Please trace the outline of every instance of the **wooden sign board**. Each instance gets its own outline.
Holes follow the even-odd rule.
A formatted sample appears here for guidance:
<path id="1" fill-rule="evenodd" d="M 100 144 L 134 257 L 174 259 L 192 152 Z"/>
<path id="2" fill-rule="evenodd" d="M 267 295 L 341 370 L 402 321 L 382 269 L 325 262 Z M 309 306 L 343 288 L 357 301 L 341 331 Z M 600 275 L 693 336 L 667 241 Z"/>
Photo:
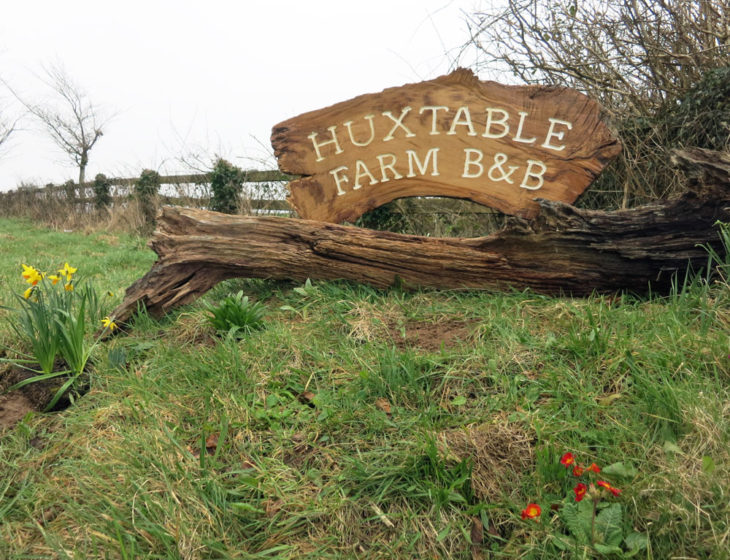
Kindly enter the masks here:
<path id="1" fill-rule="evenodd" d="M 536 86 L 507 86 L 479 80 L 471 71 L 462 69 L 433 80 L 387 89 L 380 93 L 368 94 L 284 121 L 273 128 L 271 141 L 282 172 L 302 176 L 290 183 L 289 201 L 302 218 L 331 222 L 353 221 L 365 212 L 400 197 L 437 196 L 469 199 L 513 215 L 530 218 L 538 213 L 536 198 L 572 203 L 620 151 L 620 145 L 602 120 L 600 106 L 579 92 L 565 88 Z"/>

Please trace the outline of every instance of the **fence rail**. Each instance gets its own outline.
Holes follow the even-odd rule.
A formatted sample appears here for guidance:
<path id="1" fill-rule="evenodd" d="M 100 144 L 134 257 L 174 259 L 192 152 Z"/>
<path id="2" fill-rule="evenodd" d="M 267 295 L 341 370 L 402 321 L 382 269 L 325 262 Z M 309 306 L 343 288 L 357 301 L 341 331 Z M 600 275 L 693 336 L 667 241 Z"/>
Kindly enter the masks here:
<path id="1" fill-rule="evenodd" d="M 249 170 L 243 172 L 242 183 L 287 182 L 296 178 L 276 170 Z M 159 185 L 171 185 L 194 184 L 201 185 L 210 183 L 211 173 L 202 173 L 200 174 L 168 175 L 159 175 Z M 88 181 L 80 184 L 71 182 L 58 185 L 51 184 L 37 187 L 20 187 L 0 194 L 8 194 L 20 191 L 26 192 L 41 191 L 46 192 L 67 191 L 71 188 L 76 189 L 89 189 L 94 187 L 95 181 Z M 131 187 L 139 181 L 139 177 L 128 178 L 110 177 L 105 180 L 112 186 Z"/>
<path id="2" fill-rule="evenodd" d="M 0 202 L 5 198 L 10 198 L 21 194 L 26 197 L 43 196 L 58 192 L 63 193 L 68 198 L 73 198 L 73 202 L 80 205 L 93 204 L 95 199 L 93 194 L 94 180 L 79 184 L 70 182 L 62 185 L 51 184 L 41 187 L 23 187 L 0 194 Z M 409 214 L 441 214 L 464 213 L 463 201 L 456 199 L 432 198 L 421 198 L 409 207 Z M 248 170 L 243 172 L 242 183 L 262 183 L 287 182 L 297 178 L 277 170 Z M 201 173 L 199 174 L 163 175 L 159 176 L 159 185 L 206 185 L 210 183 L 211 173 Z M 279 211 L 291 211 L 289 204 L 282 199 L 253 198 L 248 201 L 253 209 L 267 209 Z M 132 188 L 140 177 L 126 178 L 106 178 L 110 186 Z M 170 204 L 185 203 L 194 196 L 183 196 L 161 195 L 162 202 Z M 495 214 L 494 209 L 472 204 L 467 214 Z M 112 193 L 112 198 L 124 198 L 130 194 L 119 189 Z"/>
<path id="3" fill-rule="evenodd" d="M 24 199 L 63 197 L 70 203 L 83 207 L 87 205 L 93 205 L 95 201 L 94 189 L 95 181 L 88 181 L 81 184 L 70 182 L 59 185 L 51 184 L 35 187 L 21 187 L 5 192 L 0 192 L 0 206 L 22 197 Z M 285 174 L 277 170 L 247 170 L 242 173 L 241 183 L 269 183 L 286 182 L 295 178 L 290 175 Z M 199 174 L 159 175 L 159 185 L 195 185 L 202 186 L 210 184 L 212 173 L 200 173 Z M 139 177 L 126 178 L 122 177 L 110 177 L 105 180 L 113 189 L 111 193 L 112 202 L 127 198 L 131 193 L 132 187 L 139 181 Z M 252 209 L 263 209 L 279 211 L 292 211 L 286 200 L 254 198 L 248 201 Z M 204 199 L 210 196 L 209 192 L 195 194 L 191 192 L 185 195 L 160 194 L 161 201 L 168 204 L 188 203 L 194 199 Z"/>
<path id="4" fill-rule="evenodd" d="M 382 228 L 396 228 L 400 231 L 422 235 L 471 237 L 485 234 L 500 228 L 504 220 L 500 212 L 467 200 L 432 197 L 419 197 L 400 201 L 390 207 L 389 213 L 372 217 L 365 227 Z M 80 217 L 94 215 L 99 201 L 94 189 L 95 181 L 77 184 L 70 181 L 66 184 L 41 187 L 22 187 L 0 194 L 0 216 L 31 216 L 64 214 L 63 208 L 73 208 L 73 214 Z M 241 183 L 253 185 L 246 188 L 240 201 L 240 211 L 245 214 L 295 216 L 294 210 L 284 198 L 284 189 L 278 185 L 297 178 L 276 170 L 251 170 L 242 172 Z M 164 186 L 157 195 L 157 203 L 200 208 L 210 208 L 212 195 L 210 184 L 212 173 L 159 176 L 159 185 Z M 141 177 L 127 178 L 106 178 L 109 187 L 109 207 L 127 210 L 134 195 L 134 187 Z M 400 215 L 403 219 L 390 219 L 388 215 Z"/>

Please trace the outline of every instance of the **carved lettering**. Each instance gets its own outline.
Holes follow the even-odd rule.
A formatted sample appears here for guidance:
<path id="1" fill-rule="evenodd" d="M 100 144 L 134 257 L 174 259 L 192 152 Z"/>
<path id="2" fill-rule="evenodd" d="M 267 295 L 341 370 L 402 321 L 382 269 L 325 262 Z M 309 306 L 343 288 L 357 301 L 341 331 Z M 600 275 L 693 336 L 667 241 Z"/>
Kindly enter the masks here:
<path id="1" fill-rule="evenodd" d="M 391 119 L 394 123 L 394 124 L 390 131 L 382 140 L 385 142 L 393 140 L 395 131 L 400 128 L 405 131 L 405 137 L 413 137 L 417 136 L 402 123 L 405 116 L 413 109 L 408 106 L 402 109 L 399 117 L 395 118 L 391 111 L 383 111 L 383 115 Z"/>
<path id="2" fill-rule="evenodd" d="M 318 162 L 326 159 L 321 155 L 320 148 L 330 144 L 334 144 L 336 154 L 341 154 L 343 151 L 339 144 L 336 134 L 336 124 L 327 128 L 330 133 L 333 139 L 318 143 L 317 138 L 318 134 L 316 132 L 312 132 L 308 137 L 312 142 L 317 157 L 316 161 Z"/>
<path id="3" fill-rule="evenodd" d="M 372 113 L 363 118 L 369 121 L 370 135 L 368 140 L 364 142 L 360 142 L 355 139 L 352 131 L 352 127 L 353 121 L 348 121 L 342 124 L 347 128 L 351 143 L 356 146 L 361 147 L 365 147 L 371 144 L 375 137 L 375 130 L 373 121 L 374 117 Z"/>
<path id="4" fill-rule="evenodd" d="M 544 142 L 541 147 L 557 151 L 561 151 L 565 149 L 565 145 L 555 146 L 550 143 L 553 137 L 559 140 L 563 140 L 566 131 L 555 132 L 555 126 L 565 126 L 568 130 L 572 130 L 572 123 L 562 120 L 553 118 L 549 118 L 550 125 Z"/>
<path id="5" fill-rule="evenodd" d="M 330 173 L 334 178 L 336 184 L 337 194 L 339 196 L 347 194 L 342 188 L 341 184 L 349 181 L 347 177 L 348 176 L 340 175 L 342 172 L 347 171 L 348 167 L 346 166 L 340 166 L 330 171 Z"/>
<path id="6" fill-rule="evenodd" d="M 472 148 L 465 148 L 464 151 L 465 154 L 462 178 L 478 178 L 484 173 L 484 167 L 481 162 L 484 155 L 481 150 Z M 478 171 L 472 171 L 474 167 Z"/>
<path id="7" fill-rule="evenodd" d="M 381 176 L 382 174 L 381 182 L 386 182 L 391 181 L 387 174 L 389 170 L 392 174 L 392 178 L 396 180 L 403 178 L 401 174 L 397 172 L 395 168 L 396 160 L 396 155 L 388 153 L 387 154 L 383 154 L 376 156 L 380 164 Z M 388 161 L 386 164 L 386 158 Z"/>
<path id="8" fill-rule="evenodd" d="M 450 135 L 457 135 L 456 128 L 458 126 L 467 126 L 469 136 L 476 136 L 477 134 L 474 129 L 469 109 L 467 106 L 463 106 L 458 109 L 447 134 Z"/>
<path id="9" fill-rule="evenodd" d="M 485 131 L 482 136 L 486 138 L 498 139 L 506 136 L 509 132 L 510 128 L 507 122 L 509 118 L 509 113 L 503 109 L 493 108 L 486 108 L 487 115 L 486 120 Z M 497 133 L 492 132 L 493 125 L 497 125 L 501 128 L 501 132 Z M 501 114 L 501 118 L 497 119 L 493 117 L 494 112 Z"/>
<path id="10" fill-rule="evenodd" d="M 427 153 L 423 164 L 418 158 L 417 153 L 413 150 L 407 150 L 409 170 L 407 177 L 412 178 L 417 176 L 414 170 L 414 165 L 418 170 L 420 175 L 425 175 L 427 171 L 429 160 L 432 159 L 432 169 L 431 176 L 439 176 L 438 167 L 438 160 L 437 160 L 439 148 L 431 148 Z"/>
<path id="11" fill-rule="evenodd" d="M 355 168 L 355 179 L 353 185 L 353 190 L 361 189 L 360 179 L 364 176 L 369 179 L 369 185 L 374 185 L 378 183 L 378 182 L 369 170 L 365 163 L 361 160 L 357 160 Z"/>
<path id="12" fill-rule="evenodd" d="M 446 106 L 424 106 L 419 110 L 419 114 L 422 114 L 426 111 L 431 111 L 432 118 L 430 135 L 436 135 L 440 134 L 437 128 L 437 112 L 440 110 L 444 110 L 448 112 L 449 108 Z"/>
<path id="13" fill-rule="evenodd" d="M 539 189 L 543 186 L 544 182 L 543 176 L 548 169 L 542 161 L 532 160 L 527 160 L 527 167 L 520 187 L 530 190 L 535 190 Z M 539 168 L 539 172 L 534 170 L 535 167 Z M 528 184 L 534 182 L 532 180 L 536 180 L 536 184 Z"/>

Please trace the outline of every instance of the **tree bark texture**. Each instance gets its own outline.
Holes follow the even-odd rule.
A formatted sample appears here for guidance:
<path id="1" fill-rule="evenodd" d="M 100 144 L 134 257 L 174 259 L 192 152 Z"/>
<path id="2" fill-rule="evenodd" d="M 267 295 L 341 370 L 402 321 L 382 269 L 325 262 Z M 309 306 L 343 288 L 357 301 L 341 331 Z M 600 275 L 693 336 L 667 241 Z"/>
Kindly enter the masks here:
<path id="1" fill-rule="evenodd" d="M 683 274 L 690 266 L 697 270 L 707 265 L 706 243 L 722 253 L 715 222 L 730 220 L 730 155 L 700 150 L 676 153 L 674 162 L 689 172 L 688 192 L 676 199 L 632 209 L 610 212 L 583 210 L 561 202 L 539 200 L 540 214 L 530 222 L 515 217 L 507 227 L 489 236 L 478 238 L 427 238 L 293 218 L 234 216 L 194 209 L 166 206 L 158 219 L 158 227 L 150 243 L 159 258 L 150 271 L 127 290 L 123 303 L 113 312 L 117 321 L 125 322 L 142 304 L 152 315 L 161 315 L 175 306 L 191 302 L 222 280 L 237 277 L 303 280 L 308 278 L 325 280 L 346 279 L 385 288 L 397 282 L 406 287 L 493 289 L 526 288 L 545 294 L 584 296 L 595 292 L 608 293 L 619 290 L 667 292 L 676 273 Z"/>

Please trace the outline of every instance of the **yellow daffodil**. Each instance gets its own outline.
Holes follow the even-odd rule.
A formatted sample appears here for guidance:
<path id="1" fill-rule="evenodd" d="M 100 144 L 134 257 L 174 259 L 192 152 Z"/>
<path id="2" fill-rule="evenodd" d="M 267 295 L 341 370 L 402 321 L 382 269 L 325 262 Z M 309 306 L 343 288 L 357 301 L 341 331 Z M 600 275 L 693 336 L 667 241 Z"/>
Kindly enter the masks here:
<path id="1" fill-rule="evenodd" d="M 60 281 L 60 277 L 57 275 L 50 275 L 47 277 L 51 280 L 53 285 L 55 285 Z"/>
<path id="2" fill-rule="evenodd" d="M 32 286 L 30 287 L 24 291 L 23 296 L 25 299 L 29 299 L 34 289 L 34 287 Z"/>
<path id="3" fill-rule="evenodd" d="M 108 328 L 110 331 L 114 331 L 118 327 L 116 323 L 109 317 L 108 316 L 102 319 L 102 324 L 104 328 Z"/>
<path id="4" fill-rule="evenodd" d="M 43 274 L 33 267 L 22 264 L 23 269 L 22 276 L 27 282 L 33 286 L 37 285 L 39 281 L 43 278 Z"/>
<path id="5" fill-rule="evenodd" d="M 74 285 L 69 282 L 64 285 L 64 289 L 69 292 L 74 290 Z"/>
<path id="6" fill-rule="evenodd" d="M 70 281 L 73 275 L 77 272 L 77 268 L 71 267 L 66 261 L 63 268 L 58 271 L 60 275 L 65 277 L 68 281 Z"/>

